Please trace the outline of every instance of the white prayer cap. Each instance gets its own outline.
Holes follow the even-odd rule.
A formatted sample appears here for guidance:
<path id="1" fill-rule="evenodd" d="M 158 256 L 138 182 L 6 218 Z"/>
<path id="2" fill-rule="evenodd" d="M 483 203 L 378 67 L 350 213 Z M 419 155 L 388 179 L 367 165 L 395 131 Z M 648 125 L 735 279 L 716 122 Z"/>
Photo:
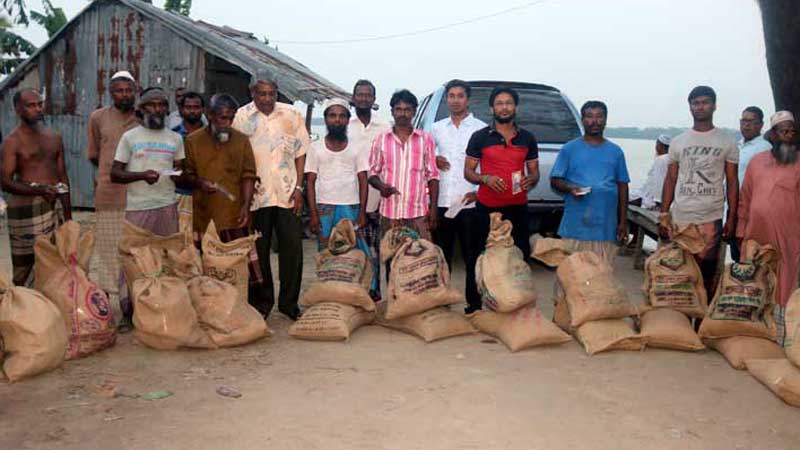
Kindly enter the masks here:
<path id="1" fill-rule="evenodd" d="M 127 71 L 117 71 L 111 78 L 111 80 L 122 79 L 126 79 L 130 81 L 135 83 L 135 80 L 131 73 Z"/>
<path id="2" fill-rule="evenodd" d="M 349 112 L 350 105 L 349 101 L 343 99 L 341 98 L 335 97 L 326 100 L 323 105 L 323 116 L 329 108 L 336 105 L 341 106 Z"/>
<path id="3" fill-rule="evenodd" d="M 794 122 L 795 120 L 793 115 L 791 112 L 783 110 L 777 112 L 771 117 L 770 122 L 771 128 L 774 128 L 778 124 L 785 121 L 789 121 Z"/>
<path id="4" fill-rule="evenodd" d="M 658 136 L 657 141 L 661 143 L 666 146 L 669 146 L 671 142 L 671 137 L 667 135 L 663 134 L 662 134 Z"/>

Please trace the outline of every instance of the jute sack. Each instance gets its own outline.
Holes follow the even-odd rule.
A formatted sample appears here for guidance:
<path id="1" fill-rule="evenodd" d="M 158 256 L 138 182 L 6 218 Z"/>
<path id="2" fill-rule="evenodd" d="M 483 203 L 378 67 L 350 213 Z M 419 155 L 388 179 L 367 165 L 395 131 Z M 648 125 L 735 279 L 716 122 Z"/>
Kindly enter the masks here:
<path id="1" fill-rule="evenodd" d="M 356 233 L 352 222 L 348 219 L 342 219 L 334 228 L 329 239 L 327 249 L 316 254 L 316 280 L 312 282 L 308 289 L 303 292 L 299 300 L 300 305 L 309 306 L 322 302 L 331 302 L 347 304 L 360 307 L 369 311 L 375 310 L 374 302 L 370 297 L 368 292 L 372 278 L 372 267 L 366 254 L 361 250 L 356 248 Z"/>
<path id="2" fill-rule="evenodd" d="M 20 287 L 13 287 L 4 272 L 0 272 L 0 345 L 0 362 L 7 378 L 12 382 L 52 370 L 60 366 L 64 359 L 68 341 L 64 321 L 58 308 L 41 294 L 31 289 Z M 5 360 L 1 358 L 5 351 Z"/>
<path id="3" fill-rule="evenodd" d="M 759 247 L 757 255 L 741 263 L 733 263 L 726 266 L 718 285 L 714 298 L 707 315 L 702 321 L 699 333 L 702 338 L 719 338 L 735 336 L 745 336 L 760 337 L 775 340 L 777 335 L 777 328 L 773 315 L 776 280 L 775 269 L 778 254 L 769 246 Z M 748 254 L 746 244 L 743 248 L 743 261 Z"/>
<path id="4" fill-rule="evenodd" d="M 782 400 L 791 406 L 800 407 L 800 368 L 793 365 L 786 359 L 770 359 L 766 360 L 749 360 L 745 363 L 750 374 L 763 384 Z"/>
<path id="5" fill-rule="evenodd" d="M 86 270 L 94 243 L 94 232 L 88 231 L 82 234 L 78 222 L 68 221 L 56 230 L 52 237 L 40 235 L 35 242 L 34 288 L 55 304 L 61 312 L 68 336 L 66 359 L 79 358 L 112 346 L 116 339 L 116 326 L 108 296 L 96 284 L 88 279 Z"/>
<path id="6" fill-rule="evenodd" d="M 657 348 L 691 351 L 701 350 L 705 348 L 699 337 L 695 332 L 688 318 L 681 312 L 667 308 L 656 308 L 643 313 L 641 320 L 641 329 L 640 334 L 646 346 Z"/>
<path id="7" fill-rule="evenodd" d="M 424 312 L 393 320 L 385 320 L 385 302 L 381 302 L 376 319 L 376 323 L 387 328 L 398 330 L 418 337 L 429 343 L 446 338 L 476 333 L 475 327 L 461 314 L 450 311 L 444 307 L 438 307 Z"/>
<path id="8" fill-rule="evenodd" d="M 531 247 L 533 248 L 532 257 L 540 261 L 550 267 L 558 267 L 572 252 L 566 245 L 562 239 L 548 238 L 543 238 L 533 239 L 532 237 L 533 244 Z"/>
<path id="9" fill-rule="evenodd" d="M 713 349 L 720 353 L 734 369 L 742 370 L 746 368 L 745 361 L 753 359 L 785 359 L 785 355 L 782 348 L 772 341 L 768 339 L 745 336 L 736 336 L 732 337 L 717 339 L 704 339 L 703 341 L 708 347 Z"/>
<path id="10" fill-rule="evenodd" d="M 785 336 L 784 345 L 787 356 L 796 366 L 800 367 L 800 288 L 792 293 L 787 303 L 785 310 Z"/>
<path id="11" fill-rule="evenodd" d="M 624 288 L 614 277 L 612 267 L 599 256 L 592 252 L 583 251 L 574 253 L 565 259 L 559 266 L 557 270 L 557 277 L 565 291 L 565 296 L 570 314 L 572 327 L 577 327 L 589 321 L 605 319 L 620 319 L 625 317 L 637 315 L 637 308 L 629 301 L 628 296 Z"/>
<path id="12" fill-rule="evenodd" d="M 122 234 L 119 246 L 119 253 L 120 263 L 125 277 L 125 281 L 130 293 L 132 289 L 133 282 L 142 277 L 142 273 L 139 269 L 131 253 L 131 248 L 147 246 L 165 254 L 168 250 L 177 253 L 182 251 L 186 248 L 193 245 L 191 234 L 182 232 L 167 236 L 160 236 L 124 220 L 122 226 Z M 165 259 L 162 264 L 165 273 L 170 273 L 171 269 L 170 265 L 171 261 Z"/>
<path id="13" fill-rule="evenodd" d="M 399 228 L 388 231 L 381 244 L 382 253 L 386 247 L 389 254 L 381 253 L 381 259 L 392 258 L 389 277 L 386 319 L 391 320 L 401 318 L 437 307 L 457 303 L 464 300 L 463 294 L 450 286 L 450 273 L 441 249 L 429 241 L 417 238 L 416 233 L 406 228 Z M 386 240 L 400 244 L 393 253 L 385 244 Z M 404 238 L 397 239 L 398 235 Z"/>
<path id="14" fill-rule="evenodd" d="M 502 219 L 502 213 L 490 213 L 490 230 L 487 239 L 485 251 L 478 257 L 475 270 L 477 286 L 482 298 L 483 304 L 492 310 L 505 313 L 510 312 L 529 304 L 535 304 L 537 297 L 531 269 L 524 259 L 522 252 L 515 246 L 512 236 L 512 225 L 510 221 Z"/>
<path id="15" fill-rule="evenodd" d="M 582 344 L 587 354 L 592 355 L 601 352 L 615 350 L 623 350 L 636 351 L 641 350 L 644 346 L 644 342 L 641 336 L 636 333 L 631 325 L 625 319 L 606 319 L 602 320 L 589 321 L 576 328 L 576 337 Z"/>
<path id="16" fill-rule="evenodd" d="M 697 225 L 692 224 L 681 229 L 674 228 L 672 242 L 659 248 L 645 262 L 645 283 L 643 287 L 648 304 L 657 308 L 670 308 L 681 312 L 691 317 L 702 318 L 707 313 L 708 302 L 702 275 L 699 267 L 693 255 L 702 251 L 706 244 L 704 238 Z"/>
<path id="17" fill-rule="evenodd" d="M 228 347 L 246 344 L 257 340 L 269 334 L 269 330 L 265 321 L 257 310 L 247 303 L 247 299 L 239 298 L 236 288 L 229 284 L 210 277 L 200 276 L 194 278 L 187 283 L 187 288 L 201 327 L 218 347 Z"/>
<path id="18" fill-rule="evenodd" d="M 237 290 L 240 299 L 248 300 L 250 252 L 254 251 L 255 241 L 259 239 L 257 235 L 246 236 L 226 243 L 222 242 L 216 230 L 215 223 L 211 221 L 202 239 L 202 259 L 204 275 L 226 282 L 234 286 Z"/>
<path id="19" fill-rule="evenodd" d="M 199 348 L 216 348 L 215 344 L 201 328 L 185 282 L 177 277 L 162 275 L 162 253 L 149 247 L 137 247 L 131 249 L 134 260 L 143 275 L 133 283 L 132 296 L 134 304 L 133 324 L 135 328 L 134 335 L 140 342 L 155 349 L 170 350 L 182 347 Z"/>
<path id="20" fill-rule="evenodd" d="M 348 339 L 354 330 L 370 323 L 375 319 L 375 311 L 367 311 L 354 306 L 329 302 L 315 304 L 307 309 L 299 319 L 289 327 L 288 333 L 291 337 L 308 340 L 329 341 L 338 341 Z"/>
<path id="21" fill-rule="evenodd" d="M 575 328 L 570 325 L 571 319 L 566 301 L 563 297 L 558 297 L 553 299 L 554 307 L 553 322 L 562 330 L 572 335 L 575 335 Z"/>
<path id="22" fill-rule="evenodd" d="M 470 321 L 481 332 L 495 337 L 502 341 L 512 353 L 527 348 L 548 345 L 561 344 L 571 341 L 571 337 L 543 316 L 539 310 L 533 305 L 528 305 L 510 313 L 502 313 L 484 310 L 477 311 L 470 316 Z"/>
<path id="23" fill-rule="evenodd" d="M 165 250 L 164 254 L 163 263 L 164 274 L 182 279 L 187 282 L 195 278 L 203 275 L 203 271 L 202 260 L 199 252 L 194 245 L 188 245 L 179 251 L 173 250 Z"/>

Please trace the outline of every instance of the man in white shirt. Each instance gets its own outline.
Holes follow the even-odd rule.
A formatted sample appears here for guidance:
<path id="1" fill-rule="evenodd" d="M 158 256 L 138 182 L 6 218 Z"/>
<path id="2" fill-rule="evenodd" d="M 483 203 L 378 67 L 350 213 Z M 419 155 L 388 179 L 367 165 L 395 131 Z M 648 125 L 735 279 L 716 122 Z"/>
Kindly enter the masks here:
<path id="1" fill-rule="evenodd" d="M 671 139 L 668 135 L 661 135 L 657 138 L 655 148 L 656 156 L 652 165 L 648 173 L 647 178 L 643 186 L 633 192 L 632 198 L 630 203 L 637 206 L 641 206 L 647 209 L 657 210 L 661 202 L 663 183 L 666 176 L 669 164 L 669 157 L 668 153 Z"/>
<path id="2" fill-rule="evenodd" d="M 311 231 L 318 235 L 319 250 L 326 248 L 333 228 L 343 219 L 348 219 L 358 226 L 357 233 L 357 246 L 369 256 L 370 252 L 363 237 L 363 230 L 366 224 L 367 176 L 369 161 L 350 144 L 347 137 L 347 129 L 350 116 L 349 104 L 346 100 L 335 98 L 326 102 L 323 111 L 327 132 L 325 137 L 313 143 L 309 150 L 305 167 L 310 224 Z"/>
<path id="3" fill-rule="evenodd" d="M 375 87 L 370 81 L 361 79 L 355 83 L 351 104 L 355 110 L 355 116 L 351 118 L 348 125 L 347 134 L 349 145 L 365 156 L 368 160 L 373 142 L 377 136 L 390 129 L 390 124 L 371 114 L 373 109 L 377 109 Z M 367 223 L 363 230 L 363 234 L 370 250 L 370 254 L 373 271 L 373 280 L 370 295 L 376 301 L 381 299 L 380 284 L 380 273 L 379 250 L 380 239 L 379 230 L 379 221 L 380 217 L 378 212 L 381 196 L 378 190 L 369 186 L 366 206 L 365 210 Z"/>
<path id="4" fill-rule="evenodd" d="M 469 111 L 470 86 L 466 82 L 455 79 L 445 85 L 445 96 L 450 116 L 434 123 L 431 132 L 436 144 L 436 162 L 440 172 L 438 207 L 439 215 L 439 225 L 435 235 L 435 243 L 442 248 L 446 260 L 451 270 L 456 240 L 458 239 L 466 270 L 466 284 L 467 314 L 481 308 L 481 299 L 476 287 L 475 278 L 475 265 L 481 249 L 470 244 L 476 242 L 479 222 L 475 212 L 476 195 L 474 186 L 464 178 L 463 171 L 466 155 L 466 148 L 471 136 L 475 131 L 485 128 L 487 124 L 476 118 Z M 460 209 L 452 219 L 445 214 L 449 208 Z"/>
<path id="5" fill-rule="evenodd" d="M 742 137 L 737 143 L 739 150 L 738 178 L 740 187 L 742 186 L 747 167 L 751 159 L 756 155 L 764 151 L 771 150 L 772 146 L 761 134 L 764 114 L 760 108 L 755 106 L 749 106 L 743 110 L 740 120 L 740 130 Z M 728 243 L 730 247 L 732 260 L 740 262 L 740 249 L 736 239 L 729 239 Z"/>

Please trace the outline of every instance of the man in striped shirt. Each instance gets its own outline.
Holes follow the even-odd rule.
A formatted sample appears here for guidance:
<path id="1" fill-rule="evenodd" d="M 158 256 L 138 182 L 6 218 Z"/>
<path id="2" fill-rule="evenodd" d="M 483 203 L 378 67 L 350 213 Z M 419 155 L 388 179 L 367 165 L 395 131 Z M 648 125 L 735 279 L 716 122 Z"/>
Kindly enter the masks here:
<path id="1" fill-rule="evenodd" d="M 435 163 L 435 146 L 433 138 L 427 133 L 413 128 L 412 123 L 418 104 L 417 98 L 408 90 L 401 90 L 394 93 L 390 101 L 391 112 L 395 122 L 393 128 L 377 136 L 373 144 L 370 154 L 369 184 L 380 191 L 382 199 L 379 209 L 381 224 L 381 238 L 390 228 L 401 227 L 408 227 L 419 233 L 420 237 L 430 240 L 432 231 L 438 223 L 438 184 L 439 172 Z M 430 200 L 426 201 L 426 190 Z"/>

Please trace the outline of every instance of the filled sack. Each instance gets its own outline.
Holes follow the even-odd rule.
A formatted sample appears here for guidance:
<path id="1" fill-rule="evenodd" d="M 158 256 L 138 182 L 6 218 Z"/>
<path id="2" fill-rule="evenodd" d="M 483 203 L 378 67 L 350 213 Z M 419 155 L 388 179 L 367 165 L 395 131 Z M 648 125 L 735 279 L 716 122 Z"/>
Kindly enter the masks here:
<path id="1" fill-rule="evenodd" d="M 68 338 L 64 321 L 58 308 L 40 293 L 31 289 L 13 286 L 4 272 L 0 272 L 0 362 L 7 379 L 12 382 L 52 370 L 60 366 L 64 360 L 68 342 Z"/>
<path id="2" fill-rule="evenodd" d="M 80 358 L 109 347 L 116 342 L 116 326 L 109 300 L 105 292 L 87 277 L 89 263 L 94 242 L 94 233 L 90 231 L 82 233 L 78 222 L 68 221 L 56 230 L 52 236 L 38 236 L 35 242 L 34 289 L 40 292 L 57 306 L 61 312 L 68 336 L 66 359 Z"/>
<path id="3" fill-rule="evenodd" d="M 583 346 L 587 354 L 592 355 L 601 352 L 616 350 L 638 351 L 644 348 L 644 341 L 641 336 L 637 334 L 630 323 L 623 319 L 605 319 L 586 322 L 579 326 L 575 332 L 576 337 Z"/>
<path id="4" fill-rule="evenodd" d="M 515 245 L 512 236 L 512 225 L 510 221 L 502 219 L 502 213 L 490 213 L 490 230 L 487 238 L 485 251 L 478 257 L 475 270 L 477 287 L 484 305 L 492 310 L 505 313 L 510 312 L 529 304 L 535 304 L 537 297 L 533 278 L 533 274 L 522 253 Z"/>
<path id="5" fill-rule="evenodd" d="M 475 333 L 475 329 L 468 319 L 463 315 L 449 310 L 445 307 L 437 307 L 430 310 L 393 320 L 385 320 L 385 302 L 381 302 L 377 315 L 376 323 L 387 328 L 398 330 L 419 337 L 428 343 L 447 338 Z"/>
<path id="6" fill-rule="evenodd" d="M 135 339 L 152 348 L 166 350 L 173 350 L 182 347 L 211 349 L 217 346 L 201 328 L 185 282 L 179 278 L 162 274 L 162 253 L 150 247 L 136 247 L 131 249 L 134 260 L 143 276 L 134 281 L 132 291 L 134 306 L 133 319 Z"/>
<path id="7" fill-rule="evenodd" d="M 705 248 L 706 244 L 704 238 L 697 225 L 693 224 L 679 229 L 674 227 L 671 242 L 659 248 L 645 262 L 645 283 L 643 288 L 645 293 L 647 304 L 656 308 L 669 308 L 683 313 L 691 317 L 702 318 L 707 312 L 708 302 L 702 274 L 694 256 Z"/>
<path id="8" fill-rule="evenodd" d="M 784 320 L 785 324 L 785 337 L 783 343 L 788 359 L 793 362 L 796 366 L 800 367 L 800 289 L 793 292 L 788 301 L 785 310 Z"/>
<path id="9" fill-rule="evenodd" d="M 316 255 L 316 278 L 300 296 L 299 305 L 308 306 L 323 302 L 330 302 L 346 304 L 357 306 L 372 312 L 376 308 L 368 292 L 372 278 L 372 267 L 366 254 L 356 247 L 356 233 L 352 222 L 348 219 L 342 219 L 332 230 L 326 249 Z"/>
<path id="10" fill-rule="evenodd" d="M 201 255 L 197 248 L 193 245 L 188 245 L 180 250 L 165 250 L 163 256 L 163 265 L 164 275 L 173 276 L 181 279 L 187 282 L 195 278 L 203 275 L 203 269 Z"/>
<path id="11" fill-rule="evenodd" d="M 531 256 L 550 267 L 557 267 L 573 252 L 566 244 L 564 240 L 553 238 L 539 238 L 534 240 L 531 246 L 533 249 Z"/>
<path id="12" fill-rule="evenodd" d="M 419 238 L 417 234 L 408 228 L 396 228 L 387 232 L 381 243 L 381 258 L 385 260 L 391 258 L 391 268 L 389 274 L 386 319 L 391 320 L 413 315 L 436 307 L 457 303 L 464 300 L 463 294 L 450 286 L 450 272 L 441 249 L 429 241 Z"/>
<path id="13" fill-rule="evenodd" d="M 501 313 L 493 311 L 481 310 L 475 312 L 469 317 L 472 324 L 481 332 L 495 337 L 505 344 L 511 352 L 533 347 L 566 343 L 572 338 L 543 316 L 539 310 L 533 305 L 528 305 L 510 313 Z"/>
<path id="14" fill-rule="evenodd" d="M 650 347 L 676 350 L 691 351 L 703 350 L 705 347 L 699 337 L 695 332 L 688 317 L 681 312 L 667 308 L 656 308 L 642 314 L 640 335 L 646 346 Z"/>
<path id="15" fill-rule="evenodd" d="M 349 339 L 352 332 L 362 326 L 372 323 L 375 317 L 375 311 L 367 311 L 354 306 L 338 303 L 327 302 L 316 304 L 308 308 L 299 319 L 290 326 L 288 332 L 289 336 L 300 339 L 323 341 L 337 341 Z"/>
<path id="16" fill-rule="evenodd" d="M 192 304 L 196 312 L 200 326 L 218 347 L 228 347 L 246 344 L 260 339 L 269 334 L 267 325 L 261 314 L 244 299 L 240 298 L 235 287 L 229 284 L 210 277 L 200 276 L 192 279 L 186 284 Z"/>
<path id="17" fill-rule="evenodd" d="M 753 359 L 785 359 L 784 350 L 773 341 L 768 339 L 745 336 L 736 336 L 732 337 L 717 339 L 703 339 L 706 346 L 719 352 L 728 362 L 734 369 L 743 370 L 746 368 L 745 361 Z"/>
<path id="18" fill-rule="evenodd" d="M 565 298 L 561 297 L 553 298 L 554 306 L 553 322 L 562 330 L 572 335 L 575 335 L 575 327 L 571 327 L 571 318 L 569 314 L 569 309 Z"/>
<path id="19" fill-rule="evenodd" d="M 748 360 L 746 364 L 748 372 L 755 378 L 763 384 L 782 400 L 791 406 L 800 407 L 800 368 L 793 365 L 786 359 L 771 359 L 767 360 Z"/>
<path id="20" fill-rule="evenodd" d="M 749 245 L 743 246 L 742 258 L 743 262 L 726 265 L 707 315 L 700 324 L 699 335 L 703 338 L 719 338 L 735 336 L 743 336 L 760 337 L 773 340 L 777 338 L 777 328 L 773 315 L 776 281 L 777 252 L 769 246 L 758 246 L 757 251 L 748 251 L 754 247 L 751 240 Z"/>
<path id="21" fill-rule="evenodd" d="M 255 252 L 255 242 L 259 235 L 252 235 L 244 237 L 225 243 L 220 239 L 213 221 L 211 221 L 202 239 L 202 262 L 204 275 L 226 282 L 234 286 L 237 290 L 240 299 L 248 300 L 249 276 L 249 264 L 251 257 L 251 252 Z"/>
<path id="22" fill-rule="evenodd" d="M 132 248 L 148 246 L 157 251 L 165 254 L 169 251 L 178 254 L 188 247 L 194 247 L 190 233 L 177 233 L 167 236 L 161 236 L 139 227 L 124 219 L 122 226 L 122 233 L 119 245 L 119 258 L 128 291 L 131 293 L 133 282 L 143 276 L 135 261 L 131 251 Z M 164 259 L 161 264 L 165 273 L 172 273 L 171 264 L 172 260 Z"/>
<path id="23" fill-rule="evenodd" d="M 565 296 L 571 319 L 571 326 L 577 327 L 589 321 L 605 319 L 618 319 L 637 315 L 637 308 L 630 302 L 626 291 L 613 275 L 613 268 L 599 256 L 593 252 L 587 251 L 580 251 L 569 256 L 560 264 L 557 270 L 557 277 L 565 292 Z"/>

